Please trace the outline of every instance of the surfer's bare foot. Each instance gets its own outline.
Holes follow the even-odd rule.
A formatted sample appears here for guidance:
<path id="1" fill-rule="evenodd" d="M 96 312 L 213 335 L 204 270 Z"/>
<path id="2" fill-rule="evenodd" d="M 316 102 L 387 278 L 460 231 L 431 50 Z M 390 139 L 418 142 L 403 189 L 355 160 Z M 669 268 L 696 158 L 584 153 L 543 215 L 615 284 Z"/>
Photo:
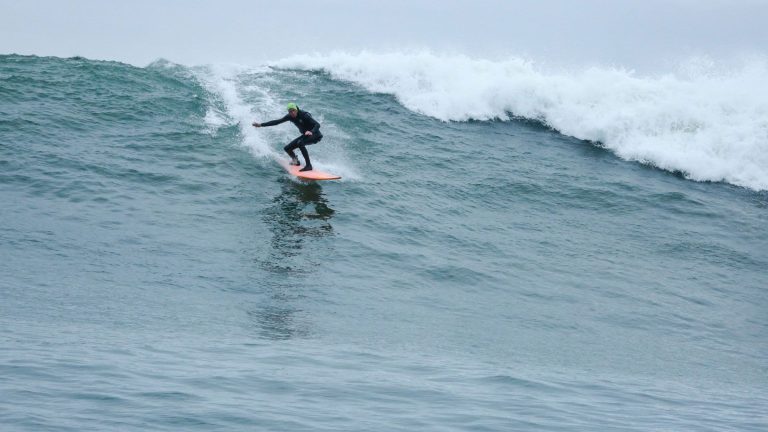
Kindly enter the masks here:
<path id="1" fill-rule="evenodd" d="M 299 170 L 300 172 L 311 171 L 313 169 L 312 165 L 308 165 L 303 168 Z"/>

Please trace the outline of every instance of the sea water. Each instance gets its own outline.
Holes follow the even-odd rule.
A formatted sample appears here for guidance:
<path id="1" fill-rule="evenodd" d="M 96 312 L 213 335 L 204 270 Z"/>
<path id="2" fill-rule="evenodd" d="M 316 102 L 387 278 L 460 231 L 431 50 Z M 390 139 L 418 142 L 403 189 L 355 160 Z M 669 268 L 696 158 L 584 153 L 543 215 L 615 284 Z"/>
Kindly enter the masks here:
<path id="1" fill-rule="evenodd" d="M 411 431 L 416 430 L 689 431 L 766 430 L 768 406 L 768 233 L 768 98 L 765 65 L 756 63 L 725 72 L 698 66 L 656 77 L 613 68 L 548 71 L 519 58 L 495 61 L 457 56 L 364 53 L 292 57 L 252 67 L 219 65 L 188 67 L 161 60 L 142 68 L 115 62 L 8 55 L 0 58 L 0 428 L 8 431 L 171 430 Z M 315 167 L 342 175 L 342 181 L 306 184 L 288 176 L 276 162 L 282 146 L 298 134 L 291 124 L 256 130 L 249 123 L 281 117 L 289 100 L 314 114 L 326 138 L 309 149 Z"/>

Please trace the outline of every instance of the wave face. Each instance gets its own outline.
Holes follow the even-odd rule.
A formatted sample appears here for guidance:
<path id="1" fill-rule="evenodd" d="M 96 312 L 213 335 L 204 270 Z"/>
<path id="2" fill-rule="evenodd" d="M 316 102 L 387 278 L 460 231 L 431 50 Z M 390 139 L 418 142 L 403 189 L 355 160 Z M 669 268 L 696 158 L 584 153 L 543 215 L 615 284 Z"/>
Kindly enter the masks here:
<path id="1" fill-rule="evenodd" d="M 642 103 L 630 100 L 628 85 L 639 95 L 675 100 L 657 89 L 666 81 L 646 81 L 621 72 L 586 70 L 581 78 L 541 74 L 523 61 L 498 63 L 426 56 L 312 58 L 280 62 L 280 68 L 215 65 L 187 67 L 160 60 L 144 68 L 80 58 L 0 57 L 0 429 L 18 431 L 148 430 L 431 431 L 649 431 L 764 431 L 768 382 L 765 372 L 768 298 L 768 194 L 728 184 L 698 182 L 616 157 L 611 152 L 530 121 L 515 120 L 523 111 L 554 126 L 581 112 L 595 135 L 620 132 L 607 120 L 598 127 L 586 106 L 622 93 L 636 115 Z M 290 124 L 256 130 L 249 124 L 282 116 L 289 101 L 298 102 L 321 122 L 325 140 L 310 147 L 314 165 L 343 176 L 339 182 L 306 183 L 290 178 L 274 160 L 298 131 Z M 480 95 L 470 75 L 482 76 L 487 96 Z M 682 78 L 667 78 L 671 90 L 685 85 Z M 518 87 L 509 77 L 528 80 L 527 87 Z"/>
<path id="2" fill-rule="evenodd" d="M 682 172 L 687 178 L 699 181 L 722 181 L 757 190 L 768 190 L 768 66 L 764 60 L 755 60 L 732 70 L 723 71 L 703 60 L 689 62 L 676 73 L 653 77 L 643 77 L 626 70 L 596 67 L 573 71 L 547 72 L 520 58 L 497 61 L 474 59 L 463 56 L 440 56 L 427 53 L 409 54 L 377 54 L 363 53 L 356 55 L 297 56 L 273 63 L 278 67 L 326 71 L 336 78 L 356 83 L 373 92 L 392 94 L 408 109 L 445 121 L 490 120 L 520 117 L 539 121 L 567 135 L 601 144 L 624 159 L 649 164 L 665 170 Z"/>

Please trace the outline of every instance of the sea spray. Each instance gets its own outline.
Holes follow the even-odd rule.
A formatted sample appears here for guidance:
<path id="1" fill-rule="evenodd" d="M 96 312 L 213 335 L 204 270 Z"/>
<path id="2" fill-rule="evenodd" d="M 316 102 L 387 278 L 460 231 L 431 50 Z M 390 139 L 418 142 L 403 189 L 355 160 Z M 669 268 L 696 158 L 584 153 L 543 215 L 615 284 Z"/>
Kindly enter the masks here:
<path id="1" fill-rule="evenodd" d="M 237 65 L 216 65 L 192 68 L 197 78 L 209 92 L 209 110 L 205 118 L 209 129 L 214 130 L 224 125 L 237 125 L 242 138 L 242 143 L 255 157 L 275 159 L 286 156 L 281 147 L 295 138 L 297 131 L 292 125 L 281 127 L 258 129 L 252 127 L 252 121 L 264 121 L 281 117 L 285 111 L 285 96 L 273 94 L 269 84 L 274 80 L 274 72 L 271 68 L 262 66 L 254 68 Z M 326 122 L 322 113 L 314 112 L 315 117 L 320 121 L 327 136 L 323 143 L 323 149 L 319 158 L 313 150 L 313 165 L 322 170 L 328 170 L 342 175 L 345 180 L 358 180 L 362 178 L 355 167 L 348 161 L 345 153 L 337 143 L 351 139 L 348 135 L 331 123 Z"/>

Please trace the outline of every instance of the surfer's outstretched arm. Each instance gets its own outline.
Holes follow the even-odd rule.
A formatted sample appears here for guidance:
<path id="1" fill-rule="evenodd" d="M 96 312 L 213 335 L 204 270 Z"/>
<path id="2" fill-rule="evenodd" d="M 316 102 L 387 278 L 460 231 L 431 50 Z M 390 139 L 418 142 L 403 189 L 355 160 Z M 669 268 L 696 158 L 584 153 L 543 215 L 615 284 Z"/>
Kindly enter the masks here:
<path id="1" fill-rule="evenodd" d="M 265 127 L 277 125 L 285 122 L 289 120 L 290 119 L 290 115 L 285 115 L 284 117 L 276 120 L 273 120 L 262 123 L 254 122 L 253 121 L 252 126 L 257 127 Z"/>

